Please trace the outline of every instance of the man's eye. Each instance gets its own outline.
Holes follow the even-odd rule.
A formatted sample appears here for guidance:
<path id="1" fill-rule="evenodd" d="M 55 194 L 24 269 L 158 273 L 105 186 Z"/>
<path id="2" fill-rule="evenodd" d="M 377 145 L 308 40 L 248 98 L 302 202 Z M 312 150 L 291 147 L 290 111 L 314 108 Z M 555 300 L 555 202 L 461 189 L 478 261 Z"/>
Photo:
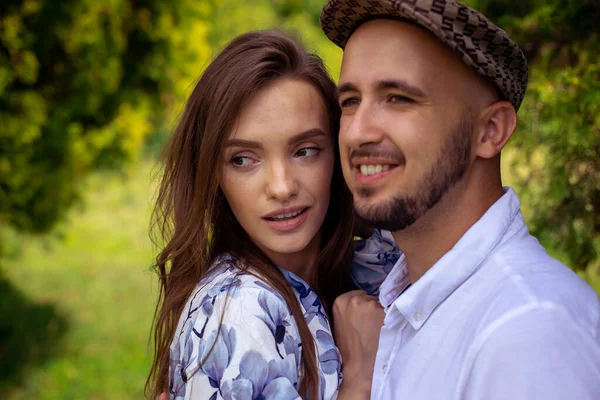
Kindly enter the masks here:
<path id="1" fill-rule="evenodd" d="M 392 103 L 408 103 L 413 102 L 413 100 L 405 96 L 399 95 L 393 95 L 389 97 L 389 101 Z"/>
<path id="2" fill-rule="evenodd" d="M 320 150 L 320 148 L 316 147 L 305 147 L 307 148 L 302 148 L 298 150 L 295 154 L 296 157 L 310 157 L 316 155 Z"/>
<path id="3" fill-rule="evenodd" d="M 360 100 L 359 99 L 355 97 L 350 97 L 352 98 L 345 99 L 342 101 L 341 101 L 340 105 L 342 108 L 356 106 L 360 104 Z"/>
<path id="4" fill-rule="evenodd" d="M 254 160 L 249 157 L 243 156 L 235 156 L 231 159 L 230 163 L 236 167 L 243 168 L 245 168 L 251 166 L 254 162 Z"/>

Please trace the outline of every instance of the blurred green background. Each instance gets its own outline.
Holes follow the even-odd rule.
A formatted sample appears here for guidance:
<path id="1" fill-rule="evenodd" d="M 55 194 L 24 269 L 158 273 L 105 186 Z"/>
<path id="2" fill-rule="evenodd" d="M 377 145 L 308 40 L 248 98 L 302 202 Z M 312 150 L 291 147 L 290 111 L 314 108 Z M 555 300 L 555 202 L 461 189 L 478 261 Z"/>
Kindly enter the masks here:
<path id="1" fill-rule="evenodd" d="M 158 149 L 170 133 L 192 85 L 216 51 L 237 34 L 257 28 L 282 27 L 296 32 L 307 46 L 323 57 L 337 80 L 342 53 L 322 35 L 317 19 L 324 0 L 89 0 L 69 1 L 33 0 L 24 1 L 4 0 L 0 6 L 0 393 L 11 399 L 143 399 L 143 385 L 153 356 L 147 342 L 158 287 L 150 268 L 155 252 L 148 237 L 149 216 L 156 185 Z M 520 115 L 520 125 L 503 159 L 504 179 L 519 192 L 530 228 L 547 248 L 600 291 L 600 7 L 598 0 L 473 0 L 466 2 L 485 12 L 521 44 L 531 63 L 530 87 Z"/>

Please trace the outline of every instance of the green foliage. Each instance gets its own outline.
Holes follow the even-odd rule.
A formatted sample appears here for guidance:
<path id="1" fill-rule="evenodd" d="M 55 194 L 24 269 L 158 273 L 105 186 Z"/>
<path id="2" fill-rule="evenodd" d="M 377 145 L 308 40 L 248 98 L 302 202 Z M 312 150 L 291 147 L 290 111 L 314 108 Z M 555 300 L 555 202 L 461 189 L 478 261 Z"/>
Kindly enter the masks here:
<path id="1" fill-rule="evenodd" d="M 165 114 L 159 110 L 168 109 L 185 90 L 181 82 L 189 82 L 190 70 L 207 59 L 208 47 L 205 43 L 206 25 L 201 22 L 207 11 L 200 1 L 184 0 L 163 1 L 97 0 L 62 1 L 25 0 L 9 2 L 0 7 L 0 222 L 26 231 L 39 232 L 47 231 L 63 216 L 79 195 L 81 179 L 93 169 L 118 166 L 137 158 L 149 133 L 164 122 Z"/>
<path id="2" fill-rule="evenodd" d="M 530 99 L 525 110 L 526 119 L 513 145 L 520 153 L 521 161 L 516 165 L 517 169 L 523 163 L 528 163 L 529 171 L 519 177 L 520 190 L 530 210 L 530 219 L 533 232 L 544 244 L 564 254 L 571 266 L 584 269 L 598 259 L 600 241 L 600 85 L 598 81 L 600 74 L 600 66 L 597 62 L 591 65 L 577 65 L 546 76 L 533 82 L 529 93 Z"/>
<path id="3" fill-rule="evenodd" d="M 319 0 L 250 0 L 242 2 L 235 0 L 206 0 L 210 3 L 211 11 L 211 24 L 208 39 L 214 53 L 218 52 L 224 45 L 236 36 L 250 30 L 276 28 L 281 28 L 292 32 L 308 48 L 321 56 L 328 66 L 333 77 L 338 78 L 341 61 L 342 51 L 328 40 L 322 32 L 319 23 L 319 17 L 323 1 Z"/>
<path id="4" fill-rule="evenodd" d="M 69 328 L 65 317 L 56 311 L 55 307 L 49 304 L 36 304 L 15 287 L 0 274 L 0 290 L 2 294 L 0 298 L 0 356 L 0 388 L 3 382 L 23 380 L 23 375 L 28 364 L 34 362 L 42 365 L 60 353 L 63 336 Z"/>
<path id="5" fill-rule="evenodd" d="M 106 171 L 90 174 L 83 184 L 85 207 L 77 206 L 69 210 L 65 219 L 62 238 L 47 236 L 42 240 L 15 240 L 13 255 L 0 259 L 5 274 L 0 273 L 0 390 L 4 398 L 49 400 L 66 399 L 127 400 L 144 398 L 143 388 L 152 360 L 152 352 L 148 344 L 150 328 L 157 293 L 154 276 L 149 269 L 153 252 L 147 230 L 154 185 L 150 185 L 152 163 L 144 162 L 129 168 L 126 175 Z"/>
<path id="6" fill-rule="evenodd" d="M 600 40 L 600 3 L 594 0 L 556 0 L 498 1 L 481 0 L 467 2 L 484 12 L 509 32 L 523 48 L 530 63 L 530 82 L 523 106 L 519 113 L 520 125 L 511 142 L 511 149 L 516 155 L 512 164 L 513 179 L 527 208 L 527 215 L 532 231 L 551 252 L 562 258 L 567 264 L 576 269 L 585 269 L 590 266 L 599 267 L 600 235 Z"/>

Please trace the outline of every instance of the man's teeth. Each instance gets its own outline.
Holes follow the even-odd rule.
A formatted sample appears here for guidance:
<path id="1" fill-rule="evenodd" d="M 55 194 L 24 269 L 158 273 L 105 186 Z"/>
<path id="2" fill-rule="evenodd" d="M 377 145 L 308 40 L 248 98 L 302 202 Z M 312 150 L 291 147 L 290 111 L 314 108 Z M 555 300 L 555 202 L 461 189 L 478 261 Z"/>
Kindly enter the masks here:
<path id="1" fill-rule="evenodd" d="M 300 214 L 301 214 L 302 210 L 301 210 L 293 212 L 282 214 L 275 216 L 271 217 L 272 219 L 277 220 L 281 220 L 285 219 L 292 218 Z"/>
<path id="2" fill-rule="evenodd" d="M 377 164 L 379 165 L 360 165 L 360 171 L 362 175 L 368 176 L 387 171 L 390 169 L 390 165 L 381 165 Z"/>

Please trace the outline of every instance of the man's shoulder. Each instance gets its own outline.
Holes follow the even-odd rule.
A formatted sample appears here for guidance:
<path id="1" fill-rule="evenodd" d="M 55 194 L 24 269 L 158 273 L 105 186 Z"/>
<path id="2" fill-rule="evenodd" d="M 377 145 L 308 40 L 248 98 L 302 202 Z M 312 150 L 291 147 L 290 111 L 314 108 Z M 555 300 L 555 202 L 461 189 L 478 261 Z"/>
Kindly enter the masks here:
<path id="1" fill-rule="evenodd" d="M 600 367 L 600 302 L 594 290 L 562 263 L 547 255 L 523 262 L 510 263 L 503 257 L 497 258 L 489 265 L 503 273 L 491 277 L 497 278 L 493 285 L 487 286 L 488 294 L 476 308 L 482 312 L 465 351 L 465 381 L 467 385 L 465 398 L 549 398 L 555 399 L 570 398 L 593 399 L 599 387 Z"/>
<path id="2" fill-rule="evenodd" d="M 530 251 L 526 249 L 519 251 L 507 251 L 499 252 L 490 259 L 486 267 L 495 269 L 497 273 L 493 285 L 488 291 L 485 296 L 484 306 L 487 310 L 487 324 L 498 324 L 500 320 L 509 323 L 513 319 L 522 323 L 527 320 L 516 319 L 517 315 L 522 314 L 532 318 L 538 314 L 555 314 L 557 320 L 567 320 L 598 337 L 600 333 L 600 301 L 595 291 L 575 273 L 561 262 L 551 257 L 544 251 Z"/>

